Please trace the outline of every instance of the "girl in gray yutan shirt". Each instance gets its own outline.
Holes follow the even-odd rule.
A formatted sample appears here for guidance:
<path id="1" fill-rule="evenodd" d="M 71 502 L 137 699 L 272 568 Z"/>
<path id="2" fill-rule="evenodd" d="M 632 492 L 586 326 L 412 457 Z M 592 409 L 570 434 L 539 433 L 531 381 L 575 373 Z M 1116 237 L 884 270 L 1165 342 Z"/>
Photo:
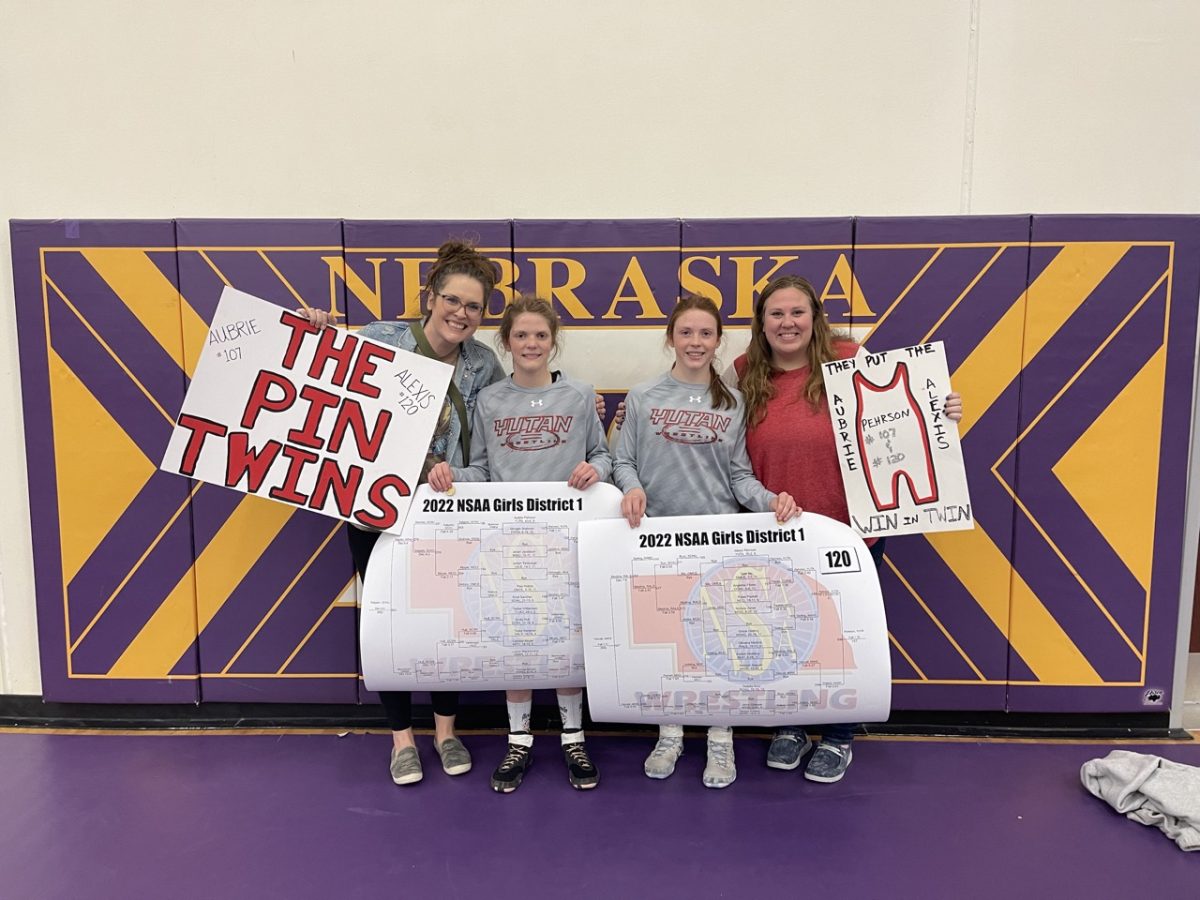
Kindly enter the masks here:
<path id="1" fill-rule="evenodd" d="M 448 491 L 455 481 L 539 482 L 564 480 L 579 491 L 608 478 L 612 465 L 595 404 L 592 387 L 551 371 L 549 365 L 557 350 L 559 319 L 548 301 L 535 297 L 518 297 L 506 308 L 499 330 L 499 342 L 513 357 L 513 375 L 480 391 L 471 429 L 475 438 L 468 466 L 457 468 L 441 462 L 431 470 L 427 481 L 434 490 Z M 517 790 L 530 764 L 533 739 L 530 729 L 532 690 L 506 691 L 510 730 L 508 751 L 490 779 L 493 789 L 503 794 Z M 580 790 L 596 787 L 599 776 L 585 749 L 582 727 L 582 688 L 558 688 L 557 695 L 564 728 L 561 740 L 571 785 Z"/>
<path id="2" fill-rule="evenodd" d="M 742 506 L 753 511 L 773 511 L 781 523 L 799 512 L 789 493 L 772 494 L 753 476 L 745 447 L 744 409 L 741 394 L 723 384 L 713 363 L 723 333 L 717 305 L 708 297 L 689 295 L 680 299 L 667 322 L 667 344 L 676 353 L 672 369 L 657 379 L 635 386 L 625 400 L 626 415 L 616 450 L 613 479 L 624 494 L 621 512 L 635 529 L 644 514 L 659 516 L 703 515 L 737 513 Z M 709 788 L 725 788 L 736 779 L 731 726 L 713 726 L 708 729 L 707 762 L 702 781 Z M 661 779 L 671 776 L 682 750 L 682 725 L 661 724 L 657 744 L 645 762 L 645 775 Z"/>

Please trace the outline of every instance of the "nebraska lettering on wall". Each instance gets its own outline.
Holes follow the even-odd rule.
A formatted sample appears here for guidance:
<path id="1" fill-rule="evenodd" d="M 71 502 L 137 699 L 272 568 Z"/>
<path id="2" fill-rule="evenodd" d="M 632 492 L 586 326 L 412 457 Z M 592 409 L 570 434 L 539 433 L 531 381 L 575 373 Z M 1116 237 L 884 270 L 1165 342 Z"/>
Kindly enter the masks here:
<path id="1" fill-rule="evenodd" d="M 223 293 L 161 467 L 165 470 L 381 530 L 400 529 L 442 406 L 453 368 L 411 353 L 368 341 L 334 328 L 320 329 L 293 312 L 227 287 Z"/>

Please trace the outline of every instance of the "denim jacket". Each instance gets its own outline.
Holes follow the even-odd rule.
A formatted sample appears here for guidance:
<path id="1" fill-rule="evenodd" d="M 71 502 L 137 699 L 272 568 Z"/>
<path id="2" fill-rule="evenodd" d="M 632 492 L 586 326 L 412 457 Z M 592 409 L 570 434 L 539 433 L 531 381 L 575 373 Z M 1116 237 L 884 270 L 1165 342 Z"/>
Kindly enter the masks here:
<path id="1" fill-rule="evenodd" d="M 455 369 L 453 379 L 462 395 L 466 409 L 468 429 L 472 419 L 479 390 L 506 377 L 494 352 L 476 339 L 471 338 L 461 344 L 459 362 Z M 428 453 L 438 461 L 445 460 L 452 466 L 465 466 L 459 437 L 461 428 L 458 415 L 447 397 Z M 357 332 L 359 336 L 411 352 L 416 352 L 416 340 L 408 323 L 378 321 L 366 325 Z"/>

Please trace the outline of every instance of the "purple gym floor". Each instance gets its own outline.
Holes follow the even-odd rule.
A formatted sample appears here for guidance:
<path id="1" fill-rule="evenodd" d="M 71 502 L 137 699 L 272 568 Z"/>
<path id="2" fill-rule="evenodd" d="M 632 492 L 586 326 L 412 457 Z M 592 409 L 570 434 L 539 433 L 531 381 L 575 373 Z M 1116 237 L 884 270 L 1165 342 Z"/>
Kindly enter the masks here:
<path id="1" fill-rule="evenodd" d="M 421 784 L 396 788 L 386 773 L 390 738 L 384 734 L 55 734 L 0 731 L 0 898 L 475 898 L 806 897 L 902 898 L 1183 897 L 1200 895 L 1200 853 L 1186 854 L 1158 831 L 1126 820 L 1080 787 L 1079 766 L 1118 745 L 878 738 L 857 741 L 853 766 L 840 784 L 821 785 L 763 766 L 764 740 L 737 740 L 738 781 L 723 792 L 702 788 L 703 741 L 691 738 L 674 778 L 658 783 L 640 774 L 650 737 L 594 736 L 587 741 L 603 777 L 598 789 L 577 793 L 568 786 L 556 735 L 538 735 L 534 766 L 518 792 L 502 797 L 489 790 L 488 777 L 504 746 L 502 735 L 467 735 L 477 765 L 470 774 L 452 779 L 440 773 L 427 735 L 418 736 L 427 776 Z M 1167 742 L 1119 745 L 1200 766 L 1200 744 Z"/>

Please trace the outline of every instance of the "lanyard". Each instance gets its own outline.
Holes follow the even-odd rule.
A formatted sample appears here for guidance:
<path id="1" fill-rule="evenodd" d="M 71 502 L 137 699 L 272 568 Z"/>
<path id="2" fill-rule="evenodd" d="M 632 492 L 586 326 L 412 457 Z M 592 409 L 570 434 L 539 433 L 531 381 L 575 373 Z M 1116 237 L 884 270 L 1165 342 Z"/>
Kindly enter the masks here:
<path id="1" fill-rule="evenodd" d="M 452 378 L 449 385 L 447 394 L 460 420 L 460 434 L 459 439 L 463 454 L 463 465 L 470 465 L 470 442 L 469 425 L 463 397 L 457 385 Z M 424 333 L 420 322 L 413 322 L 410 327 L 415 339 L 419 353 L 428 358 L 438 360 L 437 356 Z"/>

